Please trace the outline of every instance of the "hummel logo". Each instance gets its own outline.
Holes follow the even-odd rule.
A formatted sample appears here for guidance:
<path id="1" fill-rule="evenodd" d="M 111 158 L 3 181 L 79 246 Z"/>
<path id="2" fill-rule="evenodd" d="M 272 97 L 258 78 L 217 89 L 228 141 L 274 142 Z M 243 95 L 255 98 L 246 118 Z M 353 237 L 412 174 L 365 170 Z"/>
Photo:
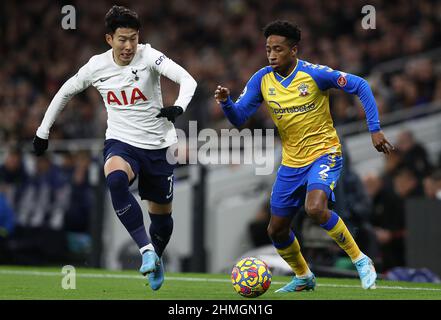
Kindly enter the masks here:
<path id="1" fill-rule="evenodd" d="M 125 213 L 131 208 L 131 204 L 128 205 L 128 206 L 122 209 L 116 210 L 116 214 L 119 216 L 121 216 Z"/>
<path id="2" fill-rule="evenodd" d="M 339 236 L 338 241 L 341 242 L 345 242 L 346 239 L 343 233 L 342 232 Z"/>

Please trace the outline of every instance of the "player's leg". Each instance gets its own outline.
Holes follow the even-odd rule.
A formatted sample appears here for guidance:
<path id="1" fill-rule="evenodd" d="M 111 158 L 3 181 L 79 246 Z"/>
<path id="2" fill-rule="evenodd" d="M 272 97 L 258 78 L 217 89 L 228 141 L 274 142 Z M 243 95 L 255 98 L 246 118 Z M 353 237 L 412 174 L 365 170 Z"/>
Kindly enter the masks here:
<path id="1" fill-rule="evenodd" d="M 156 266 L 153 272 L 149 273 L 148 278 L 150 286 L 153 290 L 159 290 L 164 281 L 164 267 L 162 257 L 164 251 L 171 237 L 173 230 L 172 203 L 159 203 L 149 200 L 148 205 L 149 214 L 151 222 L 149 229 L 150 236 L 152 240 L 153 249 L 146 251 L 143 255 L 143 261 L 151 263 Z M 141 197 L 146 199 L 144 186 L 143 186 Z M 150 191 L 149 197 L 155 198 L 154 193 Z"/>
<path id="2" fill-rule="evenodd" d="M 150 235 L 154 249 L 158 256 L 161 257 L 171 237 L 173 230 L 172 203 L 163 204 L 157 203 L 153 201 L 148 201 L 149 214 L 151 222 L 149 230 Z"/>
<path id="3" fill-rule="evenodd" d="M 172 204 L 159 204 L 149 200 L 148 205 L 151 222 L 149 230 L 152 241 L 153 247 L 145 252 L 142 257 L 143 259 L 143 263 L 155 266 L 153 271 L 148 274 L 148 278 L 150 286 L 153 290 L 159 290 L 164 281 L 164 267 L 162 259 L 162 254 L 171 237 L 173 229 L 173 221 L 171 213 L 172 209 Z"/>
<path id="4" fill-rule="evenodd" d="M 288 264 L 292 269 L 295 275 L 299 277 L 309 276 L 311 272 L 301 252 L 299 243 L 290 227 L 292 219 L 292 215 L 285 217 L 277 216 L 272 213 L 268 228 L 268 234 L 273 243 L 274 246 L 279 254 Z"/>
<path id="5" fill-rule="evenodd" d="M 309 268 L 301 252 L 300 246 L 298 241 L 290 227 L 292 219 L 292 214 L 288 217 L 282 217 L 272 214 L 268 228 L 268 234 L 280 256 L 286 261 L 293 271 L 295 275 L 290 283 L 275 291 L 280 293 L 301 291 L 306 290 L 314 290 L 315 286 L 315 277 Z"/>
<path id="6" fill-rule="evenodd" d="M 147 200 L 150 219 L 151 223 L 149 229 L 153 247 L 150 251 L 146 252 L 143 258 L 154 261 L 157 267 L 148 277 L 150 286 L 153 290 L 158 290 L 162 285 L 164 281 L 164 268 L 162 258 L 163 253 L 171 237 L 173 230 L 172 205 L 174 176 L 173 175 L 174 165 L 169 164 L 166 160 L 166 148 L 159 150 L 149 150 L 144 153 L 145 160 L 139 176 L 139 193 L 142 200 Z"/>
<path id="7" fill-rule="evenodd" d="M 129 190 L 129 187 L 135 178 L 139 171 L 139 163 L 136 159 L 136 155 L 133 147 L 129 145 L 114 139 L 105 140 L 105 146 L 103 152 L 105 161 L 104 170 L 106 181 L 110 191 L 113 206 L 116 212 L 118 217 L 137 245 L 141 254 L 153 248 L 144 225 L 142 210 L 139 203 Z M 145 273 L 151 272 L 156 268 L 155 264 L 148 264 L 142 263 L 141 267 L 139 271 L 144 274 Z"/>
<path id="8" fill-rule="evenodd" d="M 306 193 L 305 210 L 309 217 L 310 217 L 318 224 L 327 231 L 327 232 L 335 241 L 349 256 L 353 261 L 360 257 L 361 251 L 341 218 L 335 212 L 328 209 L 328 196 L 325 191 L 318 189 L 312 189 Z"/>
<path id="9" fill-rule="evenodd" d="M 105 161 L 104 170 L 107 185 L 110 191 L 112 203 L 116 213 L 121 222 L 129 233 L 132 238 L 136 243 L 141 253 L 152 247 L 144 225 L 142 209 L 136 199 L 129 190 L 129 184 L 136 176 L 130 164 L 120 156 L 112 156 Z M 151 268 L 148 268 L 144 271 L 149 272 Z"/>
<path id="10" fill-rule="evenodd" d="M 348 255 L 356 266 L 361 278 L 363 288 L 367 289 L 371 289 L 375 288 L 375 281 L 377 276 L 372 261 L 365 255 L 361 251 L 342 219 L 338 215 L 337 213 L 328 209 L 328 198 L 334 199 L 333 189 L 336 185 L 342 166 L 342 158 L 337 156 L 330 155 L 319 158 L 313 165 L 308 175 L 308 184 L 305 205 L 305 210 L 309 217 L 310 217 L 325 230 L 328 234 Z"/>
<path id="11" fill-rule="evenodd" d="M 302 181 L 302 174 L 291 168 L 281 166 L 278 172 L 276 180 L 274 184 L 271 196 L 271 218 L 268 227 L 268 234 L 280 256 L 286 261 L 293 271 L 295 275 L 292 281 L 276 292 L 290 292 L 315 289 L 315 278 L 308 266 L 301 252 L 299 243 L 291 228 L 292 219 L 297 210 L 302 204 L 304 196 L 304 188 L 301 187 Z"/>

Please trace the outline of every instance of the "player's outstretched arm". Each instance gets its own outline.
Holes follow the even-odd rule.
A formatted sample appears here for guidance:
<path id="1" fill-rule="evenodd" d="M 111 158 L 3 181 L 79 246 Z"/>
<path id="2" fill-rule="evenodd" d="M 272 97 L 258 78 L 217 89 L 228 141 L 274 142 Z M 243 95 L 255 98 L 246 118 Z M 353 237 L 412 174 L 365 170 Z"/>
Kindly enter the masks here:
<path id="1" fill-rule="evenodd" d="M 348 86 L 343 85 L 342 89 L 349 93 L 357 95 L 361 102 L 365 112 L 367 125 L 370 133 L 373 145 L 377 151 L 386 154 L 390 154 L 394 147 L 386 138 L 382 130 L 381 129 L 377 105 L 371 88 L 368 82 L 364 79 L 355 75 L 349 74 L 344 76 L 348 79 L 342 83 L 351 82 Z M 338 84 L 338 79 L 342 80 L 341 75 L 337 80 L 337 86 Z"/>
<path id="2" fill-rule="evenodd" d="M 378 152 L 382 152 L 388 154 L 394 149 L 393 145 L 387 140 L 382 130 L 381 129 L 377 105 L 371 88 L 368 82 L 364 79 L 358 76 L 324 67 L 313 69 L 310 71 L 321 90 L 327 90 L 331 88 L 339 89 L 351 94 L 357 95 L 361 102 L 365 112 L 367 125 L 371 136 L 373 145 Z"/>

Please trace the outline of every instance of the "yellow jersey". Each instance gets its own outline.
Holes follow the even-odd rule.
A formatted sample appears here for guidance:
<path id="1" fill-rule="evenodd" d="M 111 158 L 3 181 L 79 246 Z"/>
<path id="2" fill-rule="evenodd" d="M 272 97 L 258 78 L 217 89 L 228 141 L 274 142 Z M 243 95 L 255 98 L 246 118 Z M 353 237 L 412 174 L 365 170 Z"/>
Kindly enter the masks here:
<path id="1" fill-rule="evenodd" d="M 358 94 L 367 115 L 367 121 L 370 132 L 375 132 L 380 130 L 377 107 L 371 89 L 365 80 L 357 76 L 334 70 L 326 66 L 313 64 L 298 59 L 295 69 L 288 76 L 283 77 L 277 73 L 269 66 L 263 68 L 253 75 L 241 95 L 235 103 L 229 98 L 221 104 L 224 112 L 230 121 L 237 126 L 242 125 L 257 109 L 263 101 L 265 101 L 272 119 L 277 127 L 281 138 L 282 146 L 282 165 L 296 168 L 308 165 L 324 154 L 341 154 L 341 145 L 331 117 L 329 102 L 329 89 L 338 88 L 352 94 Z"/>

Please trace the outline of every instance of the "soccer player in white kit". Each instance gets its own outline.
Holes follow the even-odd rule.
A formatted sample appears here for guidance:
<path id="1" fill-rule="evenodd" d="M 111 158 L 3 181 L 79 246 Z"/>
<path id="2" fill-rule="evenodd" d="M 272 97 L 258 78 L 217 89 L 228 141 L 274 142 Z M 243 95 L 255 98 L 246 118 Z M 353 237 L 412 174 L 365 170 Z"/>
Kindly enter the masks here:
<path id="1" fill-rule="evenodd" d="M 93 56 L 79 71 L 62 86 L 52 100 L 36 133 L 33 143 L 35 154 L 39 157 L 48 147 L 49 131 L 57 116 L 73 96 L 93 85 L 102 95 L 108 115 L 107 127 L 103 153 L 104 159 L 104 172 L 114 208 L 118 217 L 138 246 L 142 257 L 142 264 L 139 270 L 143 275 L 148 275 L 150 287 L 154 290 L 159 290 L 164 280 L 164 270 L 161 257 L 173 231 L 172 207 L 173 189 L 173 165 L 167 162 L 166 153 L 169 146 L 177 142 L 177 137 L 174 125 L 175 118 L 184 112 L 194 94 L 197 84 L 189 73 L 162 53 L 154 49 L 148 44 L 138 44 L 139 36 L 140 22 L 136 13 L 122 6 L 113 6 L 105 16 L 106 33 L 106 41 L 112 48 L 102 54 Z M 163 107 L 160 80 L 161 74 L 180 85 L 179 95 L 173 106 Z M 129 187 L 138 175 L 139 181 L 138 187 L 141 200 L 148 200 L 148 208 L 151 221 L 149 229 L 150 239 L 147 234 L 140 205 L 130 192 Z"/>

